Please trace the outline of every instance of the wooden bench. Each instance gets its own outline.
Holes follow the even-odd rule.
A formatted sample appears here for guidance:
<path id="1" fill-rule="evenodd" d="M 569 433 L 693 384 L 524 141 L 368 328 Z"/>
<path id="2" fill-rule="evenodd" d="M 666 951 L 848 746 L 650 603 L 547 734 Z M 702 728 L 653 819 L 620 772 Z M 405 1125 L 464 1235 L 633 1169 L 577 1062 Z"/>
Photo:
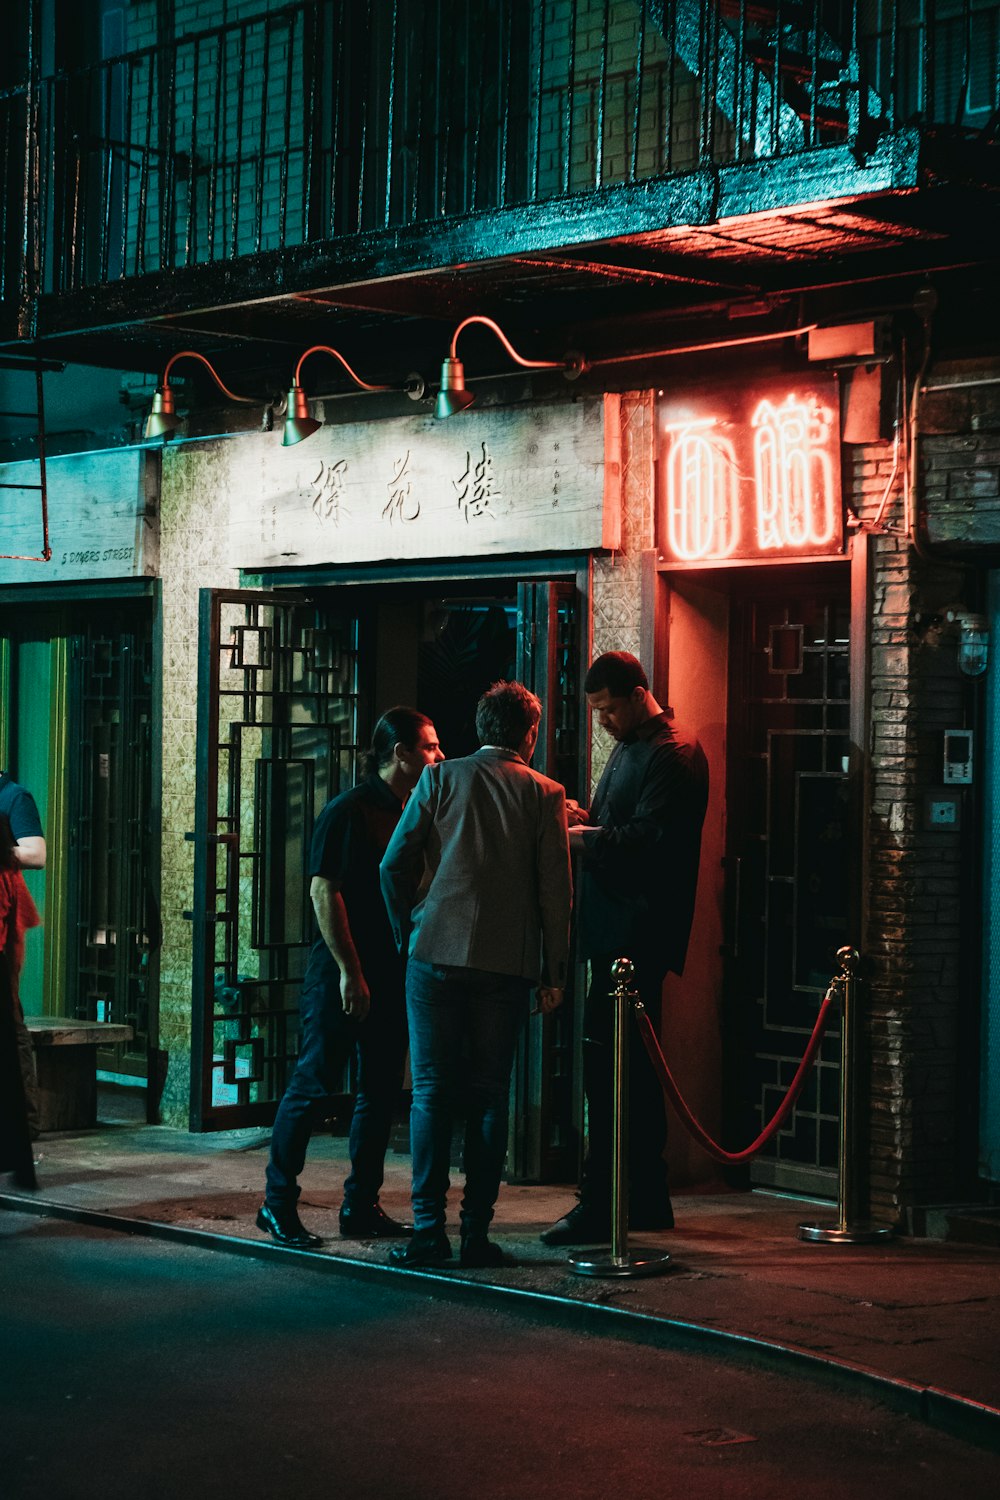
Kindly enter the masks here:
<path id="1" fill-rule="evenodd" d="M 97 1088 L 96 1077 L 98 1048 L 133 1039 L 132 1026 L 52 1017 L 28 1016 L 25 1021 L 33 1046 L 36 1061 L 41 1131 L 56 1131 L 92 1128 L 97 1124 Z"/>

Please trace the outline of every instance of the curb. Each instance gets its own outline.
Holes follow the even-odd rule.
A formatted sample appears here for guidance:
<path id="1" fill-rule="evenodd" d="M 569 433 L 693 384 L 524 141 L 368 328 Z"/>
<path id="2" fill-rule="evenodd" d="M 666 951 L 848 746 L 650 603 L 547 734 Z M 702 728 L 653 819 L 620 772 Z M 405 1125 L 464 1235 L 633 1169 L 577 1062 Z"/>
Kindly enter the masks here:
<path id="1" fill-rule="evenodd" d="M 760 1338 L 700 1324 L 553 1294 L 495 1285 L 458 1270 L 415 1270 L 276 1245 L 150 1220 L 138 1219 L 11 1193 L 0 1193 L 0 1209 L 93 1227 L 256 1260 L 289 1263 L 326 1274 L 347 1276 L 376 1285 L 399 1284 L 401 1279 L 418 1284 L 429 1293 L 458 1302 L 465 1300 L 484 1302 L 521 1317 L 582 1332 L 681 1351 L 713 1355 L 834 1384 L 838 1388 L 877 1399 L 889 1407 L 953 1437 L 1000 1453 L 1000 1408 L 946 1390 L 887 1375 L 863 1365 L 814 1352 L 791 1343 Z"/>

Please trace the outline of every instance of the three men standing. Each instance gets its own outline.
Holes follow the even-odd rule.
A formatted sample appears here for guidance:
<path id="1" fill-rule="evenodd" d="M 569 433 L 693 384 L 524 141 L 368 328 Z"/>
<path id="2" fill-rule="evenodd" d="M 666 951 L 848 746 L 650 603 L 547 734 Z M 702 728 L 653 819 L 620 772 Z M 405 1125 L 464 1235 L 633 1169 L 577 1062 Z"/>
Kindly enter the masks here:
<path id="1" fill-rule="evenodd" d="M 475 754 L 445 763 L 431 722 L 412 709 L 392 709 L 377 725 L 368 779 L 330 802 L 317 823 L 312 846 L 311 892 L 318 928 L 303 989 L 301 1055 L 276 1117 L 259 1226 L 282 1244 L 302 1247 L 320 1243 L 297 1219 L 298 1182 L 314 1116 L 355 1044 L 360 1070 L 340 1228 L 345 1237 L 403 1236 L 378 1203 L 393 1109 L 399 1096 L 409 1027 L 414 1236 L 390 1253 L 396 1265 L 437 1267 L 453 1258 L 445 1227 L 453 1119 L 461 1087 L 466 1099 L 465 1188 L 461 1211 L 461 1261 L 464 1266 L 500 1266 L 505 1254 L 488 1238 L 507 1148 L 508 1096 L 516 1042 L 534 988 L 543 1014 L 562 1003 L 569 959 L 570 845 L 577 856 L 578 957 L 590 959 L 591 983 L 584 1010 L 584 1081 L 588 1107 L 588 1150 L 578 1204 L 541 1237 L 547 1244 L 583 1244 L 606 1239 L 610 1231 L 612 1102 L 610 969 L 617 956 L 632 959 L 638 991 L 655 1027 L 659 1024 L 665 975 L 683 969 L 693 915 L 709 779 L 702 747 L 679 733 L 653 696 L 637 658 L 616 652 L 597 657 L 584 680 L 588 704 L 617 742 L 588 811 L 566 800 L 562 786 L 529 768 L 541 721 L 541 701 L 519 682 L 498 682 L 480 699 L 475 720 L 481 747 Z M 636 1229 L 666 1229 L 674 1224 L 664 1161 L 667 1115 L 659 1080 L 634 1032 L 630 1083 L 629 1158 L 631 1220 Z"/>
<path id="2" fill-rule="evenodd" d="M 588 1148 L 578 1204 L 540 1237 L 547 1244 L 582 1244 L 605 1241 L 610 1234 L 612 1104 L 611 967 L 616 957 L 630 957 L 635 967 L 635 986 L 655 1028 L 659 1030 L 665 974 L 682 972 L 692 923 L 708 785 L 707 761 L 700 746 L 677 731 L 652 694 L 640 662 L 628 653 L 611 652 L 595 659 L 584 682 L 588 705 L 617 742 L 596 790 L 589 814 L 574 804 L 569 810 L 571 840 L 579 857 L 576 875 L 578 957 L 591 960 L 591 982 L 584 1010 L 584 1084 L 588 1107 Z M 664 1096 L 633 1019 L 630 1029 L 629 1164 L 630 1223 L 637 1229 L 658 1230 L 674 1226 L 665 1165 L 666 1119 Z"/>
<path id="3" fill-rule="evenodd" d="M 453 1254 L 445 1230 L 452 1124 L 460 1083 L 466 1096 L 465 1187 L 461 1213 L 461 1261 L 464 1266 L 499 1266 L 506 1257 L 488 1237 L 507 1149 L 508 1096 L 517 1036 L 527 1014 L 530 991 L 536 987 L 543 1014 L 562 1002 L 568 963 L 571 886 L 565 796 L 561 785 L 529 769 L 541 717 L 541 702 L 519 682 L 498 682 L 481 697 L 475 718 L 481 749 L 471 756 L 431 766 L 423 775 L 391 839 L 381 866 L 382 888 L 398 947 L 409 956 L 406 985 L 413 1085 L 411 1118 L 414 1230 L 412 1241 L 390 1252 L 395 1263 L 412 1267 L 441 1265 Z"/>
<path id="4" fill-rule="evenodd" d="M 300 1000 L 301 1029 L 298 1061 L 275 1118 L 263 1203 L 257 1215 L 257 1227 L 283 1245 L 302 1249 L 322 1242 L 302 1225 L 297 1212 L 298 1182 L 315 1119 L 334 1088 L 340 1071 L 356 1048 L 359 1069 L 357 1091 L 349 1142 L 352 1170 L 345 1183 L 339 1222 L 341 1235 L 348 1238 L 399 1237 L 407 1231 L 387 1216 L 378 1201 L 394 1111 L 400 1098 L 407 1045 L 403 959 L 398 954 L 379 888 L 379 863 L 410 794 L 424 769 L 444 759 L 431 720 L 410 707 L 391 708 L 376 724 L 365 779 L 326 804 L 313 832 L 309 870 L 316 929 Z"/>

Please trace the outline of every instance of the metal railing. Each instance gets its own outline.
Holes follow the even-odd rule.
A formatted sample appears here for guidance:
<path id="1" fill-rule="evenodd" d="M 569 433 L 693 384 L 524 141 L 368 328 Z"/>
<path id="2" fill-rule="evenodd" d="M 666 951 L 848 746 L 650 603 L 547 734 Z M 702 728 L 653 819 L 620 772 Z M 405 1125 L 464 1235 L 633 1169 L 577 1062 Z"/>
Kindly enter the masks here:
<path id="1" fill-rule="evenodd" d="M 882 133 L 906 124 L 979 131 L 996 118 L 1000 0 L 536 0 L 307 0 L 260 13 L 28 83 L 0 94 L 1 295 L 7 303 L 260 252 L 594 191 L 715 164 L 771 158 L 838 141 L 866 148 Z"/>

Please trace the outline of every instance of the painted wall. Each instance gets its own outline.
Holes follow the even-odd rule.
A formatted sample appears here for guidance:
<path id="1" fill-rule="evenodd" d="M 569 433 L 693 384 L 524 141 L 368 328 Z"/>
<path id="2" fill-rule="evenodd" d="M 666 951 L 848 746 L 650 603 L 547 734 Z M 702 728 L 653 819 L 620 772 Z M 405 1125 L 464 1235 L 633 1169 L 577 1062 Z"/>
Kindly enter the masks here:
<path id="1" fill-rule="evenodd" d="M 670 580 L 669 625 L 669 699 L 677 724 L 700 741 L 709 765 L 709 799 L 702 836 L 700 871 L 695 915 L 684 975 L 669 975 L 665 987 L 662 1038 L 665 1054 L 687 1104 L 715 1141 L 720 1141 L 722 1057 L 721 1026 L 723 967 L 722 963 L 725 831 L 727 672 L 729 613 L 726 597 L 686 576 Z M 667 1149 L 673 1183 L 714 1182 L 720 1170 L 673 1118 Z"/>
<path id="2" fill-rule="evenodd" d="M 162 464 L 160 559 L 162 573 L 163 747 L 163 796 L 161 900 L 163 938 L 160 959 L 160 1047 L 168 1053 L 168 1071 L 160 1106 L 164 1123 L 187 1128 L 190 1080 L 192 949 L 191 924 L 181 915 L 193 905 L 193 844 L 185 840 L 185 832 L 194 828 L 198 609 L 199 589 L 207 587 L 232 588 L 238 585 L 238 574 L 227 562 L 227 515 L 220 504 L 232 455 L 226 441 L 164 450 Z"/>
<path id="3" fill-rule="evenodd" d="M 727 618 L 724 605 L 708 591 L 686 582 L 671 602 L 669 700 L 681 725 L 697 734 L 710 760 L 711 796 L 703 837 L 699 893 L 689 960 L 683 977 L 670 976 L 666 984 L 662 1040 L 668 1060 L 675 1065 L 689 1103 L 711 1134 L 719 1131 L 721 1073 L 719 1022 L 721 975 L 718 953 L 721 940 L 721 861 L 724 835 L 724 732 L 726 689 L 725 671 Z M 654 545 L 654 471 L 655 409 L 652 391 L 625 394 L 621 399 L 622 530 L 621 548 L 593 558 L 592 587 L 593 633 L 591 659 L 608 650 L 642 653 L 642 553 Z M 681 1186 L 715 1179 L 715 1167 L 674 1119 L 667 1144 L 672 1183 Z M 594 723 L 591 730 L 592 789 L 605 767 L 614 741 Z"/>

